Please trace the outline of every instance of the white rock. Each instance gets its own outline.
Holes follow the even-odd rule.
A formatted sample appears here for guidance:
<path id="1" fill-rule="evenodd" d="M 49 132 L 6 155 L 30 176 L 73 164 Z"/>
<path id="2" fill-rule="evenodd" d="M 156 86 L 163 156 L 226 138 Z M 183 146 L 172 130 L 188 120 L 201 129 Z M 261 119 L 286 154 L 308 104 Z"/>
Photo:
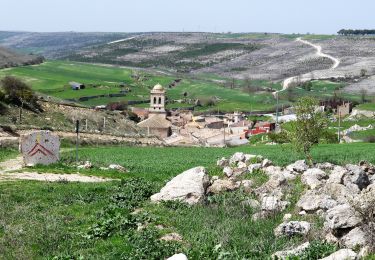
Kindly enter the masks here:
<path id="1" fill-rule="evenodd" d="M 271 160 L 267 159 L 264 159 L 262 162 L 262 167 L 264 168 L 272 165 L 273 164 Z"/>
<path id="2" fill-rule="evenodd" d="M 277 252 L 272 255 L 272 259 L 281 259 L 283 260 L 288 258 L 288 256 L 298 256 L 302 254 L 310 245 L 310 243 L 308 242 L 305 243 L 295 248 L 290 250 L 280 251 Z"/>
<path id="3" fill-rule="evenodd" d="M 151 196 L 151 201 L 156 202 L 163 201 L 176 200 L 185 202 L 189 204 L 195 204 L 201 201 L 205 197 L 205 193 L 207 188 L 209 184 L 209 178 L 204 167 L 197 167 L 186 171 L 175 177 L 164 186 L 159 193 L 155 194 Z"/>
<path id="4" fill-rule="evenodd" d="M 207 189 L 207 193 L 216 194 L 226 191 L 232 191 L 239 188 L 239 185 L 238 185 L 234 182 L 231 180 L 224 180 L 221 179 L 214 181 L 212 185 Z"/>
<path id="5" fill-rule="evenodd" d="M 269 167 L 264 167 L 264 169 L 263 170 L 266 175 L 270 176 L 274 175 L 278 175 L 282 174 L 282 170 L 281 167 L 277 166 L 267 166 Z"/>
<path id="6" fill-rule="evenodd" d="M 128 170 L 124 167 L 120 165 L 116 164 L 112 164 L 108 166 L 109 169 L 118 170 L 116 171 L 124 172 L 128 172 Z"/>
<path id="7" fill-rule="evenodd" d="M 78 169 L 89 169 L 93 167 L 90 161 L 86 161 L 84 164 L 80 165 L 77 166 Z"/>
<path id="8" fill-rule="evenodd" d="M 341 184 L 331 183 L 326 183 L 326 185 L 324 187 L 322 192 L 328 195 L 333 199 L 340 203 L 342 203 L 344 204 L 349 202 L 353 200 L 355 194 L 347 187 Z"/>
<path id="9" fill-rule="evenodd" d="M 287 221 L 291 219 L 292 218 L 292 214 L 288 213 L 283 216 L 283 221 Z"/>
<path id="10" fill-rule="evenodd" d="M 251 163 L 256 163 L 258 162 L 260 157 L 258 155 L 246 154 L 245 153 L 245 158 L 244 162 L 248 164 Z"/>
<path id="11" fill-rule="evenodd" d="M 248 169 L 249 173 L 253 173 L 258 170 L 261 169 L 261 164 L 257 163 L 255 164 L 250 164 L 248 167 Z"/>
<path id="12" fill-rule="evenodd" d="M 316 168 L 312 168 L 305 171 L 302 175 L 301 179 L 302 183 L 306 184 L 311 189 L 315 189 L 323 185 L 322 180 L 327 176 L 325 172 L 321 170 Z"/>
<path id="13" fill-rule="evenodd" d="M 245 162 L 239 161 L 241 162 L 238 162 L 237 168 L 243 169 L 241 168 L 247 168 L 247 166 Z"/>
<path id="14" fill-rule="evenodd" d="M 343 182 L 343 178 L 347 171 L 344 167 L 339 166 L 335 166 L 333 170 L 331 172 L 327 181 L 327 183 L 331 183 L 342 184 Z"/>
<path id="15" fill-rule="evenodd" d="M 357 255 L 357 253 L 356 253 L 350 249 L 341 249 L 339 250 L 327 257 L 320 259 L 323 260 L 352 260 L 356 259 Z"/>
<path id="16" fill-rule="evenodd" d="M 228 178 L 232 176 L 233 174 L 233 169 L 227 166 L 225 168 L 224 166 L 223 172 Z"/>
<path id="17" fill-rule="evenodd" d="M 241 161 L 245 161 L 245 157 L 244 153 L 240 152 L 236 152 L 229 160 L 229 164 L 232 165 L 232 164 L 236 164 Z"/>
<path id="18" fill-rule="evenodd" d="M 352 249 L 356 248 L 357 246 L 362 247 L 366 245 L 366 235 L 365 233 L 361 228 L 357 227 L 353 229 L 349 232 L 349 233 L 342 237 L 340 241 L 345 247 Z"/>
<path id="19" fill-rule="evenodd" d="M 222 158 L 221 159 L 217 161 L 217 166 L 222 167 L 222 168 L 226 166 L 229 166 L 229 160 L 224 157 Z"/>
<path id="20" fill-rule="evenodd" d="M 304 211 L 300 211 L 299 214 L 299 215 L 303 216 L 307 215 L 306 211 L 302 210 Z"/>
<path id="21" fill-rule="evenodd" d="M 287 166 L 286 169 L 290 171 L 294 171 L 300 173 L 301 173 L 307 170 L 308 169 L 308 165 L 305 162 L 305 160 L 299 160 L 294 163 Z"/>
<path id="22" fill-rule="evenodd" d="M 285 236 L 304 235 L 308 234 L 309 231 L 311 226 L 309 222 L 303 221 L 291 221 L 289 222 L 280 224 L 274 231 L 275 235 L 276 236 L 280 236 L 284 235 Z"/>
<path id="23" fill-rule="evenodd" d="M 185 254 L 181 253 L 177 254 L 176 254 L 166 259 L 169 260 L 188 260 L 187 256 Z"/>
<path id="24" fill-rule="evenodd" d="M 246 200 L 241 203 L 243 206 L 250 207 L 253 209 L 257 210 L 260 209 L 260 204 L 257 200 L 253 199 L 248 199 Z"/>
<path id="25" fill-rule="evenodd" d="M 326 220 L 325 226 L 326 225 L 331 229 L 339 229 L 355 227 L 361 223 L 361 219 L 358 214 L 358 213 L 355 212 L 353 208 L 346 204 L 342 204 L 344 205 L 339 205 L 327 211 Z"/>
<path id="26" fill-rule="evenodd" d="M 285 201 L 282 201 L 278 198 L 274 196 L 266 196 L 262 198 L 261 207 L 262 210 L 267 211 L 275 211 L 275 212 L 284 210 L 289 203 Z"/>
<path id="27" fill-rule="evenodd" d="M 251 180 L 242 180 L 241 183 L 241 187 L 243 188 L 244 192 L 249 193 L 251 193 L 253 184 L 253 181 Z"/>
<path id="28" fill-rule="evenodd" d="M 336 244 L 338 243 L 338 238 L 333 235 L 332 233 L 328 233 L 325 237 L 325 240 L 327 243 Z"/>
<path id="29" fill-rule="evenodd" d="M 297 207 L 301 208 L 301 209 L 309 212 L 314 211 L 316 211 L 320 209 L 325 210 L 327 210 L 336 206 L 337 202 L 327 195 L 320 193 L 322 192 L 310 190 L 305 193 L 300 199 L 297 203 Z"/>

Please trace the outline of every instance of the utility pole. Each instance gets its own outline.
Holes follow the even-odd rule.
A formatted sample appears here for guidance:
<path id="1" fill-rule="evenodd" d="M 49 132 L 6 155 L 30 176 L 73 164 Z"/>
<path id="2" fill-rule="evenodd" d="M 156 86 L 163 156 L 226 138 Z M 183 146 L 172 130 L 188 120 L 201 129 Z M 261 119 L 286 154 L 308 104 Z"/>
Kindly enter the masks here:
<path id="1" fill-rule="evenodd" d="M 339 116 L 338 125 L 338 141 L 340 144 L 341 140 L 341 136 L 340 132 L 341 126 L 341 112 L 338 108 L 338 118 Z"/>
<path id="2" fill-rule="evenodd" d="M 276 93 L 276 97 L 277 101 L 276 108 L 276 126 L 278 126 L 278 120 L 279 106 L 279 96 L 277 91 Z"/>
<path id="3" fill-rule="evenodd" d="M 224 139 L 223 142 L 224 140 L 224 147 L 226 147 L 226 142 L 225 129 L 225 124 L 223 125 L 224 129 L 223 135 Z"/>
<path id="4" fill-rule="evenodd" d="M 79 139 L 79 120 L 77 120 L 76 123 L 76 163 L 78 167 L 79 154 L 78 156 Z"/>

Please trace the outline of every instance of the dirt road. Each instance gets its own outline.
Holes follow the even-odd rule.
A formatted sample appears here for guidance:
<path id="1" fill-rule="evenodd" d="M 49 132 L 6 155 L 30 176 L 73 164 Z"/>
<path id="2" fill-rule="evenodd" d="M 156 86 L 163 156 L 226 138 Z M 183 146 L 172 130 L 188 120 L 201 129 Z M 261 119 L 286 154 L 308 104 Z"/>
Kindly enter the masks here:
<path id="1" fill-rule="evenodd" d="M 318 45 L 312 43 L 308 41 L 304 40 L 300 38 L 297 38 L 296 41 L 297 41 L 310 46 L 316 49 L 316 55 L 320 57 L 324 57 L 329 59 L 332 60 L 333 64 L 329 70 L 333 70 L 337 68 L 340 64 L 340 60 L 332 56 L 327 54 L 322 51 L 322 47 Z M 284 80 L 282 90 L 275 92 L 276 93 L 286 90 L 290 85 L 292 83 L 297 81 L 298 76 L 294 76 Z M 313 78 L 307 79 L 309 78 L 304 78 L 304 81 L 312 80 Z"/>

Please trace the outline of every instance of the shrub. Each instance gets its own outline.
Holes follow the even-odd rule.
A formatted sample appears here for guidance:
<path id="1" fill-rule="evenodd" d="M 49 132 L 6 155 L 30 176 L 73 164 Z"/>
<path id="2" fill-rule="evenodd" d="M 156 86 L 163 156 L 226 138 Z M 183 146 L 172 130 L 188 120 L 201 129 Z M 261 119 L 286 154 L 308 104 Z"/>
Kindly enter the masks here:
<path id="1" fill-rule="evenodd" d="M 275 143 L 281 144 L 285 143 L 289 143 L 291 141 L 288 139 L 288 135 L 286 131 L 282 131 L 278 133 L 274 132 L 270 132 L 268 135 L 268 136 L 270 140 L 271 141 Z"/>

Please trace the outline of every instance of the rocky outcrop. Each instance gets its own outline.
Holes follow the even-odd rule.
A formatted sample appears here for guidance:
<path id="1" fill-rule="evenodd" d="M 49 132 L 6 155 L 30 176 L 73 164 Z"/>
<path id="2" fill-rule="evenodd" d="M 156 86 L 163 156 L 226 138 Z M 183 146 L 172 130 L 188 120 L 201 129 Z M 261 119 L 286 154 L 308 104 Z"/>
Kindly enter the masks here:
<path id="1" fill-rule="evenodd" d="M 310 223 L 309 223 L 305 221 L 291 221 L 289 222 L 285 222 L 279 225 L 274 231 L 275 236 L 286 236 L 290 237 L 296 235 L 307 235 L 310 230 Z"/>
<path id="2" fill-rule="evenodd" d="M 293 256 L 297 257 L 303 253 L 310 245 L 309 241 L 293 249 L 288 250 L 280 251 L 277 252 L 272 255 L 272 259 L 283 260 L 288 259 L 288 257 Z"/>
<path id="3" fill-rule="evenodd" d="M 341 249 L 327 257 L 320 259 L 323 260 L 352 260 L 356 259 L 357 255 L 353 250 L 349 249 Z"/>
<path id="4" fill-rule="evenodd" d="M 195 204 L 203 200 L 206 194 L 206 190 L 209 184 L 209 178 L 206 171 L 205 167 L 197 167 L 186 171 L 175 177 L 164 186 L 159 193 L 155 194 L 151 196 L 151 201 L 155 202 L 176 200 L 185 202 L 189 204 Z"/>

